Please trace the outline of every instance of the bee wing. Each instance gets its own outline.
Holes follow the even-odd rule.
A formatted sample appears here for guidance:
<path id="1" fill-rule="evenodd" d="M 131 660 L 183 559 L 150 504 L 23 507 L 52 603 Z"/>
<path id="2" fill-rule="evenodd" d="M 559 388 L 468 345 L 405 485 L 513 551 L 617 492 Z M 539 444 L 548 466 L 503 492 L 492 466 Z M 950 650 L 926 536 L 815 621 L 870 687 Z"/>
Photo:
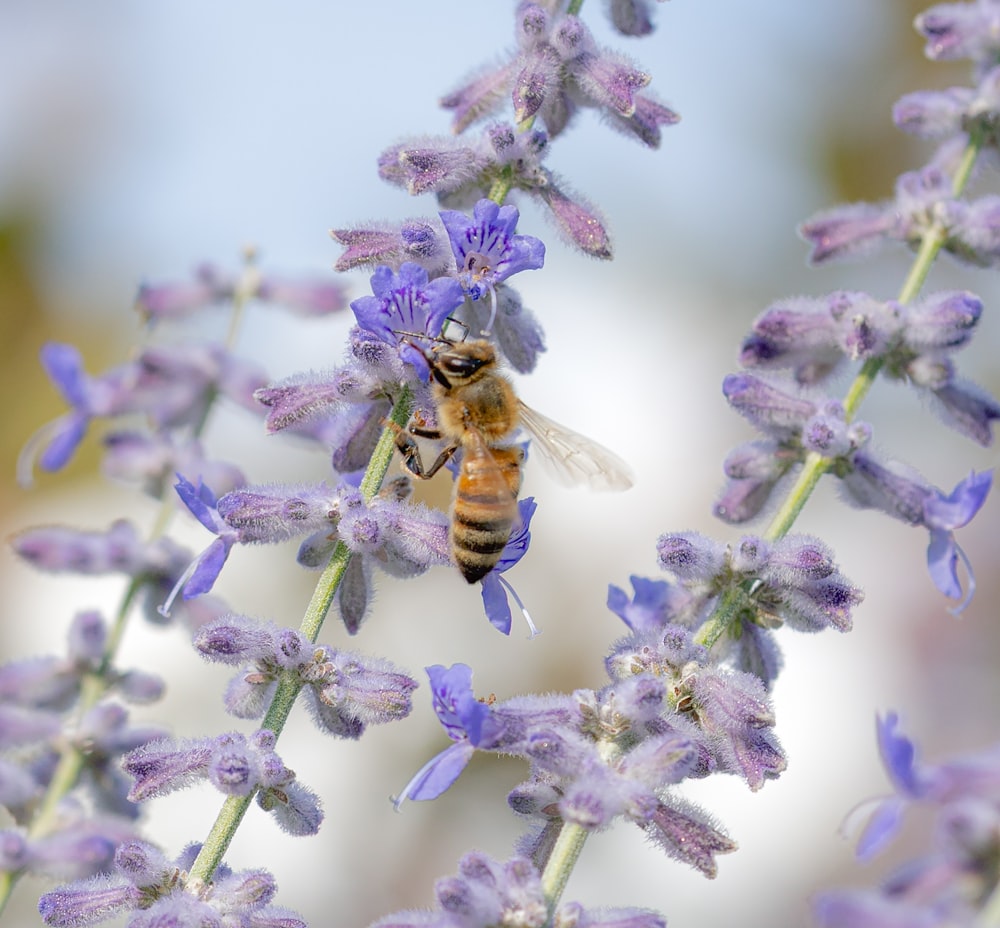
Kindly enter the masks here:
<path id="1" fill-rule="evenodd" d="M 558 424 L 525 404 L 519 400 L 520 425 L 535 439 L 532 446 L 546 464 L 549 471 L 559 482 L 570 486 L 583 484 L 595 490 L 626 490 L 634 484 L 631 469 L 621 458 L 597 442 Z"/>

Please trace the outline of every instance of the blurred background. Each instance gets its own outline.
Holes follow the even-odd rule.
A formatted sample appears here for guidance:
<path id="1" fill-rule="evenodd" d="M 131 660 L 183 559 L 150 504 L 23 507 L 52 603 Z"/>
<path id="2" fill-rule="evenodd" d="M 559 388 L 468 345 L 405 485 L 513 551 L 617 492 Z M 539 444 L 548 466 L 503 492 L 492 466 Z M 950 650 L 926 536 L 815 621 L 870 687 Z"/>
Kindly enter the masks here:
<path id="1" fill-rule="evenodd" d="M 625 630 L 604 606 L 608 582 L 629 589 L 629 574 L 656 577 L 655 540 L 664 531 L 696 529 L 730 541 L 739 535 L 710 518 L 725 452 L 750 432 L 725 406 L 719 386 L 753 317 L 778 297 L 848 288 L 894 297 L 910 263 L 901 252 L 861 264 L 809 270 L 795 225 L 833 202 L 888 197 L 896 174 L 920 165 L 931 150 L 891 127 L 890 105 L 908 90 L 967 82 L 964 67 L 928 64 L 910 21 L 924 4 L 859 0 L 674 2 L 657 6 L 658 30 L 648 41 L 612 37 L 595 3 L 584 14 L 600 41 L 626 52 L 653 75 L 652 89 L 683 116 L 655 153 L 611 132 L 588 112 L 553 146 L 548 165 L 605 213 L 615 238 L 615 262 L 593 262 L 564 247 L 535 207 L 523 203 L 520 231 L 548 240 L 546 271 L 519 277 L 516 286 L 545 326 L 549 351 L 519 389 L 527 403 L 615 448 L 637 471 L 637 487 L 615 499 L 562 490 L 530 468 L 525 491 L 540 498 L 530 556 L 509 576 L 545 634 L 530 642 L 522 625 L 504 639 L 484 619 L 478 593 L 443 568 L 406 584 L 382 578 L 374 611 L 355 640 L 332 617 L 320 640 L 388 657 L 420 677 L 427 663 L 469 662 L 483 696 L 601 686 L 606 647 Z M 0 440 L 0 515 L 4 536 L 46 522 L 100 529 L 119 516 L 151 524 L 154 505 L 96 475 L 98 443 L 91 437 L 64 473 L 17 488 L 13 461 L 27 437 L 64 408 L 37 363 L 39 346 L 51 339 L 77 344 L 93 374 L 123 360 L 143 333 L 131 307 L 139 283 L 184 280 L 204 260 L 235 269 L 243 246 L 256 246 L 265 270 L 326 276 L 339 253 L 326 231 L 363 220 L 433 214 L 433 199 L 414 201 L 376 178 L 375 156 L 399 137 L 449 131 L 435 100 L 511 46 L 511 3 L 335 4 L 315 0 L 151 3 L 0 0 L 0 395 L 6 397 Z M 950 616 L 923 569 L 926 536 L 871 512 L 852 511 L 824 487 L 799 524 L 833 545 L 844 572 L 868 592 L 850 635 L 781 636 L 787 666 L 773 693 L 789 771 L 757 794 L 722 776 L 685 788 L 741 844 L 708 882 L 646 846 L 638 829 L 621 827 L 591 839 L 565 897 L 594 905 L 643 905 L 665 912 L 672 928 L 739 921 L 747 928 L 808 923 L 808 897 L 819 887 L 874 881 L 877 868 L 860 869 L 837 827 L 854 804 L 888 789 L 873 739 L 875 712 L 897 708 L 930 759 L 996 741 L 998 560 L 996 499 L 960 537 L 979 574 L 978 598 L 960 620 Z M 315 924 L 364 925 L 391 911 L 431 905 L 433 885 L 472 847 L 505 858 L 521 830 L 503 800 L 525 772 L 519 763 L 479 757 L 443 798 L 393 811 L 388 800 L 445 741 L 421 686 L 412 718 L 349 743 L 333 742 L 296 717 L 280 747 L 284 760 L 325 799 L 327 822 L 317 837 L 290 839 L 254 809 L 227 856 L 232 867 L 270 866 L 279 880 L 279 899 Z M 118 582 L 35 575 L 3 548 L 0 658 L 60 651 L 71 614 L 81 608 L 115 608 Z M 229 674 L 195 658 L 182 628 L 154 629 L 137 621 L 128 634 L 121 665 L 156 666 L 170 684 L 166 702 L 139 713 L 191 737 L 236 726 L 213 706 Z M 949 433 L 905 390 L 881 386 L 865 409 L 881 453 L 906 460 L 947 491 L 969 472 L 994 465 L 995 455 Z M 305 322 L 273 312 L 250 312 L 238 347 L 277 378 L 338 363 L 352 316 Z M 294 567 L 294 547 L 235 551 L 217 589 L 239 611 L 297 626 L 314 580 Z M 324 456 L 264 435 L 258 421 L 229 409 L 211 422 L 209 448 L 243 466 L 252 480 L 320 480 L 328 475 Z M 966 375 L 999 392 L 995 275 L 940 263 L 929 286 L 973 289 L 987 305 L 978 339 L 960 360 Z M 205 835 L 220 801 L 206 786 L 154 802 L 146 833 L 171 855 Z M 11 924 L 35 924 L 38 885 L 24 882 L 8 915 Z M 174 533 L 197 550 L 208 543 L 204 531 L 182 516 Z M 368 291 L 365 274 L 350 277 L 351 298 Z"/>

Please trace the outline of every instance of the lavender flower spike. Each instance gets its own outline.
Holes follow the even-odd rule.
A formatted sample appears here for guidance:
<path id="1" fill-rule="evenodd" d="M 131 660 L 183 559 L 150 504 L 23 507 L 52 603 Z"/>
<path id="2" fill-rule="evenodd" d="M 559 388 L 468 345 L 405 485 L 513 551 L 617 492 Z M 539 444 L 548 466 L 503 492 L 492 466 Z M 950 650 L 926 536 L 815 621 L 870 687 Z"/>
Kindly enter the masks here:
<path id="1" fill-rule="evenodd" d="M 488 293 L 494 294 L 492 313 L 485 334 L 489 334 L 496 308 L 495 286 L 519 271 L 541 268 L 544 262 L 545 245 L 535 237 L 514 234 L 520 213 L 515 207 L 508 205 L 501 207 L 489 199 L 481 199 L 475 204 L 472 220 L 462 212 L 448 210 L 438 213 L 448 233 L 458 270 L 458 279 L 466 293 L 475 302 Z"/>

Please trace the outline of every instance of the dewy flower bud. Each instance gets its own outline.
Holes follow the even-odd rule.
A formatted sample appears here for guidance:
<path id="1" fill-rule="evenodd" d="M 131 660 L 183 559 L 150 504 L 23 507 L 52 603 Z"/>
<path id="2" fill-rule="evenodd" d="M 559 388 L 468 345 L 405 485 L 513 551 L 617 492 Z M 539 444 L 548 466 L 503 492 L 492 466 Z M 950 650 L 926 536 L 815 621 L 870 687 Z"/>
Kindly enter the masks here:
<path id="1" fill-rule="evenodd" d="M 157 848 L 143 841 L 129 841 L 119 846 L 116 851 L 114 861 L 115 868 L 133 884 L 140 887 L 154 885 L 162 880 L 170 869 L 169 861 Z"/>
<path id="2" fill-rule="evenodd" d="M 716 854 L 734 852 L 737 844 L 712 826 L 705 815 L 690 809 L 680 810 L 661 802 L 643 827 L 649 837 L 671 857 L 688 864 L 710 879 L 717 874 Z"/>
<path id="3" fill-rule="evenodd" d="M 635 92 L 647 86 L 651 79 L 649 75 L 631 66 L 624 57 L 607 51 L 581 56 L 578 60 L 574 72 L 575 79 L 584 92 L 600 106 L 607 108 L 622 117 L 631 117 L 636 109 Z"/>
<path id="4" fill-rule="evenodd" d="M 380 388 L 379 377 L 382 372 L 368 363 L 356 359 L 343 367 L 324 373 L 299 374 L 257 390 L 254 395 L 256 401 L 268 409 L 266 424 L 268 432 L 273 433 L 289 427 L 296 427 L 307 434 L 306 424 L 322 415 L 336 413 L 346 405 L 365 403 Z M 373 340 L 371 333 L 365 333 L 367 342 Z"/>
<path id="5" fill-rule="evenodd" d="M 320 698 L 326 705 L 357 718 L 367 724 L 381 724 L 406 717 L 412 709 L 411 694 L 418 684 L 387 661 L 342 651 L 331 652 L 324 666 L 329 668 L 325 674 L 313 684 Z"/>
<path id="6" fill-rule="evenodd" d="M 744 367 L 789 367 L 794 369 L 796 378 L 801 383 L 812 383 L 828 374 L 843 356 L 837 345 L 837 322 L 831 310 L 831 298 L 821 300 L 797 298 L 774 304 L 757 317 L 748 336 L 741 347 L 740 362 Z M 836 294 L 832 297 L 840 305 L 845 297 L 853 304 L 858 294 Z"/>
<path id="7" fill-rule="evenodd" d="M 75 614 L 69 633 L 68 649 L 70 658 L 76 660 L 85 662 L 95 667 L 103 656 L 105 644 L 107 640 L 107 627 L 102 616 L 97 611 L 88 611 Z"/>
<path id="8" fill-rule="evenodd" d="M 928 39 L 924 52 L 931 60 L 953 60 L 968 58 L 978 63 L 994 63 L 1000 50 L 1000 38 L 995 27 L 995 4 L 988 0 L 978 0 L 971 3 L 940 3 L 918 15 L 915 20 L 915 28 Z"/>
<path id="9" fill-rule="evenodd" d="M 59 928 L 76 928 L 106 920 L 122 912 L 137 908 L 144 895 L 139 887 L 110 876 L 98 875 L 84 882 L 70 885 L 44 894 L 39 901 L 38 910 L 45 924 Z"/>
<path id="10" fill-rule="evenodd" d="M 753 675 L 736 671 L 725 672 L 712 668 L 704 668 L 689 675 L 685 681 L 693 700 L 691 711 L 695 714 L 702 729 L 712 741 L 723 768 L 742 776 L 752 790 L 759 790 L 767 779 L 776 777 L 786 768 L 786 760 L 771 730 L 775 720 L 761 680 Z"/>
<path id="11" fill-rule="evenodd" d="M 553 95 L 561 92 L 560 70 L 561 64 L 558 57 L 548 45 L 542 45 L 524 57 L 524 65 L 514 78 L 511 96 L 514 109 L 515 122 L 520 123 L 538 114 Z M 558 128 L 554 129 L 550 124 L 550 120 L 546 118 L 544 123 L 553 136 L 558 134 Z"/>
<path id="12" fill-rule="evenodd" d="M 1000 420 L 1000 403 L 984 390 L 973 383 L 950 378 L 947 383 L 933 388 L 930 394 L 936 410 L 946 424 L 985 447 L 991 446 L 993 441 L 993 423 Z"/>
<path id="13" fill-rule="evenodd" d="M 661 142 L 661 127 L 674 125 L 680 121 L 680 115 L 648 94 L 641 94 L 634 97 L 634 110 L 627 118 L 612 112 L 610 116 L 610 125 L 626 134 L 637 138 L 650 149 L 658 149 Z"/>
<path id="14" fill-rule="evenodd" d="M 475 122 L 496 111 L 502 104 L 516 67 L 516 62 L 512 60 L 500 65 L 486 68 L 461 87 L 445 96 L 439 101 L 442 108 L 453 111 L 452 131 L 458 135 Z"/>
<path id="15" fill-rule="evenodd" d="M 612 255 L 611 241 L 604 220 L 596 210 L 579 197 L 572 197 L 557 186 L 553 178 L 549 177 L 549 183 L 532 191 L 551 211 L 555 222 L 570 243 L 588 255 L 603 259 L 610 259 Z"/>
<path id="16" fill-rule="evenodd" d="M 330 531 L 337 515 L 339 506 L 336 492 L 324 483 L 316 485 L 276 485 L 246 486 L 228 493 L 220 498 L 217 505 L 218 513 L 227 525 L 238 532 L 241 543 L 277 543 L 325 528 Z"/>
<path id="17" fill-rule="evenodd" d="M 759 480 L 776 480 L 787 470 L 789 462 L 780 456 L 775 442 L 768 440 L 754 440 L 738 446 L 728 454 L 723 464 L 724 473 L 731 478 L 742 480 L 752 479 Z"/>
<path id="18" fill-rule="evenodd" d="M 981 316 L 983 308 L 982 301 L 975 295 L 966 291 L 934 293 L 904 308 L 905 320 L 902 331 L 905 344 L 919 353 L 936 349 L 957 349 L 968 343 Z"/>
<path id="19" fill-rule="evenodd" d="M 922 91 L 906 94 L 894 104 L 892 113 L 894 124 L 904 131 L 925 138 L 935 138 L 951 135 L 961 131 L 963 118 L 975 97 L 974 89 L 966 87 L 954 87 L 943 91 Z"/>
<path id="20" fill-rule="evenodd" d="M 691 581 L 710 582 L 719 575 L 725 562 L 726 551 L 723 545 L 699 533 L 688 532 L 663 534 L 657 542 L 658 559 L 661 566 L 682 580 Z"/>
<path id="21" fill-rule="evenodd" d="M 810 263 L 817 264 L 834 259 L 861 257 L 877 250 L 896 227 L 896 218 L 892 210 L 881 204 L 856 203 L 847 205 L 841 205 L 815 215 L 799 227 L 799 235 L 813 246 L 809 257 Z"/>
<path id="22" fill-rule="evenodd" d="M 324 817 L 318 796 L 295 780 L 273 789 L 258 792 L 257 799 L 258 805 L 266 811 L 271 812 L 278 826 L 288 834 L 296 836 L 314 835 L 318 832 Z"/>
<path id="23" fill-rule="evenodd" d="M 235 665 L 265 657 L 272 657 L 274 649 L 274 627 L 269 623 L 265 624 L 245 616 L 229 614 L 200 628 L 195 634 L 192 643 L 199 652 L 209 660 Z"/>
<path id="24" fill-rule="evenodd" d="M 379 176 L 388 183 L 403 187 L 413 196 L 432 191 L 442 194 L 452 192 L 477 179 L 489 163 L 488 157 L 479 151 L 455 139 L 426 137 L 397 144 L 386 150 L 379 156 L 378 165 Z"/>
<path id="25" fill-rule="evenodd" d="M 213 898 L 222 906 L 232 909 L 255 909 L 270 902 L 278 890 L 274 876 L 263 870 L 251 870 L 232 874 L 214 886 Z M 263 928 L 268 928 L 269 923 L 261 923 Z M 253 922 L 259 921 L 254 917 Z M 281 928 L 278 924 L 274 928 Z"/>
<path id="26" fill-rule="evenodd" d="M 212 754 L 208 763 L 207 776 L 214 786 L 226 795 L 237 796 L 247 796 L 255 790 L 261 778 L 256 755 L 242 738 L 221 737 L 214 742 Z"/>
<path id="27" fill-rule="evenodd" d="M 185 787 L 197 777 L 203 776 L 212 755 L 212 740 L 208 738 L 201 739 L 164 740 L 148 743 L 126 755 L 122 760 L 122 769 L 136 781 L 129 794 L 130 801 L 138 802 Z"/>
<path id="28" fill-rule="evenodd" d="M 613 26 L 621 35 L 638 37 L 652 34 L 653 28 L 650 4 L 644 0 L 612 0 L 609 12 Z"/>
<path id="29" fill-rule="evenodd" d="M 743 373 L 728 375 L 723 382 L 723 392 L 732 407 L 763 432 L 778 438 L 793 437 L 801 428 L 803 423 L 816 413 L 817 405 L 813 402 L 791 394 L 752 374 Z"/>
<path id="30" fill-rule="evenodd" d="M 389 266 L 397 271 L 404 262 L 415 262 L 435 276 L 447 269 L 451 256 L 439 224 L 426 219 L 416 218 L 405 220 L 400 225 L 374 224 L 358 228 L 330 230 L 330 236 L 338 243 L 345 246 L 345 251 L 334 265 L 336 270 L 343 272 L 359 267 Z"/>

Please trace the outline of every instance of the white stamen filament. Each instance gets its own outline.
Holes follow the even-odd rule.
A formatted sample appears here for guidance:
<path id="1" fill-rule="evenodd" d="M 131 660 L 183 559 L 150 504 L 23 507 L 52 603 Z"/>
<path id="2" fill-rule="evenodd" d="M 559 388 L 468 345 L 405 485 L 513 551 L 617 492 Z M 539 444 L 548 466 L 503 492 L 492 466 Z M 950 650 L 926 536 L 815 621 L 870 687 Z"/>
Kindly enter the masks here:
<path id="1" fill-rule="evenodd" d="M 157 606 L 157 612 L 165 618 L 169 618 L 172 605 L 183 587 L 193 574 L 199 563 L 201 556 L 199 554 L 188 566 L 177 581 L 162 605 Z"/>
<path id="2" fill-rule="evenodd" d="M 33 485 L 33 477 L 34 465 L 41 452 L 41 446 L 48 443 L 60 429 L 66 420 L 67 416 L 63 416 L 44 425 L 31 435 L 24 445 L 17 459 L 16 466 L 16 479 L 19 486 L 26 489 Z"/>
<path id="3" fill-rule="evenodd" d="M 502 575 L 498 575 L 499 581 L 507 590 L 513 598 L 527 623 L 530 631 L 529 640 L 534 638 L 541 634 L 541 630 L 536 627 L 527 609 L 518 595 L 510 583 Z"/>
<path id="4" fill-rule="evenodd" d="M 486 327 L 482 330 L 480 334 L 485 337 L 489 337 L 492 333 L 492 327 L 495 320 L 497 309 L 497 297 L 495 289 L 493 285 L 489 283 L 488 289 L 490 304 L 490 316 Z"/>

